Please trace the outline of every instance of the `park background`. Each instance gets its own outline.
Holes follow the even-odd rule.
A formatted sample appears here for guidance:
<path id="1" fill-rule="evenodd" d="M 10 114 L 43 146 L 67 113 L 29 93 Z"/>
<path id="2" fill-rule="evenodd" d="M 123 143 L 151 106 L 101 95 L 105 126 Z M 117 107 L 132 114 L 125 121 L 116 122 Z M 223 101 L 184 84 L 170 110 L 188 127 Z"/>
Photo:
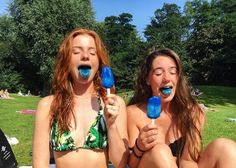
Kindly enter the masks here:
<path id="1" fill-rule="evenodd" d="M 207 114 L 208 118 L 204 141 L 204 145 L 218 137 L 227 137 L 236 140 L 236 124 L 227 118 L 236 118 L 236 103 L 235 92 L 236 80 L 235 76 L 236 68 L 236 9 L 236 0 L 198 0 L 186 1 L 183 8 L 174 3 L 165 3 L 160 7 L 156 9 L 145 28 L 141 36 L 133 22 L 133 15 L 127 12 L 105 17 L 104 21 L 97 21 L 95 12 L 90 0 L 72 0 L 68 1 L 60 0 L 49 1 L 45 0 L 12 0 L 8 9 L 8 14 L 0 15 L 0 89 L 8 89 L 14 99 L 0 99 L 0 126 L 7 135 L 16 137 L 20 143 L 12 147 L 20 165 L 31 165 L 31 150 L 33 123 L 33 115 L 28 115 L 15 112 L 24 109 L 36 109 L 37 104 L 41 97 L 50 94 L 50 84 L 52 76 L 52 72 L 59 45 L 68 32 L 77 27 L 85 27 L 97 31 L 103 39 L 109 52 L 111 63 L 116 81 L 116 89 L 121 96 L 128 92 L 132 95 L 133 86 L 135 75 L 144 57 L 152 50 L 165 47 L 175 50 L 181 57 L 186 74 L 193 86 L 198 88 L 204 93 L 196 98 L 208 108 Z M 23 97 L 15 95 L 20 90 L 25 94 L 29 89 L 34 96 Z M 126 98 L 127 103 L 130 98 Z"/>

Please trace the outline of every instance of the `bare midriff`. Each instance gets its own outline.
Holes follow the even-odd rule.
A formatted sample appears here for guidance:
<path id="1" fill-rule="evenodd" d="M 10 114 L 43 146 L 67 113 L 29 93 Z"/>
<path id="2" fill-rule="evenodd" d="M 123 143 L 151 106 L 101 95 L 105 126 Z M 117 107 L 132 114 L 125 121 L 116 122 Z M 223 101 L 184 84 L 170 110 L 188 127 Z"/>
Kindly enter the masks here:
<path id="1" fill-rule="evenodd" d="M 77 149 L 79 150 L 72 151 L 58 152 L 54 152 L 54 157 L 56 165 L 57 168 L 73 168 L 77 167 L 94 168 L 94 167 L 99 168 L 107 168 L 108 166 L 108 157 L 107 150 L 99 150 L 81 149 Z"/>

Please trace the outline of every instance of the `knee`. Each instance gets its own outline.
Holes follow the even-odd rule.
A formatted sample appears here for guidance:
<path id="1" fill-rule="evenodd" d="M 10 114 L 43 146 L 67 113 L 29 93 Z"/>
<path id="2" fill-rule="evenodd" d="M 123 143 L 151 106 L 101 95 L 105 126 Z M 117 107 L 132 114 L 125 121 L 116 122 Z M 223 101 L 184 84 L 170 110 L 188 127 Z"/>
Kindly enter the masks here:
<path id="1" fill-rule="evenodd" d="M 161 144 L 159 143 L 157 144 L 151 149 L 145 152 L 144 157 L 148 158 L 152 160 L 156 160 L 154 161 L 158 163 L 158 165 L 165 165 L 164 166 L 166 168 L 171 168 L 176 167 L 173 165 L 176 165 L 175 160 L 168 145 L 164 144 Z M 161 166 L 159 166 L 161 167 L 163 166 Z"/>
<path id="2" fill-rule="evenodd" d="M 212 143 L 212 148 L 216 150 L 216 152 L 220 153 L 222 155 L 228 155 L 235 156 L 236 158 L 236 142 L 235 142 L 232 140 L 224 138 L 219 138 L 215 140 Z"/>
<path id="3" fill-rule="evenodd" d="M 167 155 L 171 155 L 171 151 L 168 145 L 159 143 L 157 144 L 153 147 L 153 148 L 148 151 L 149 153 L 150 154 L 155 156 L 160 155 L 162 156 Z"/>

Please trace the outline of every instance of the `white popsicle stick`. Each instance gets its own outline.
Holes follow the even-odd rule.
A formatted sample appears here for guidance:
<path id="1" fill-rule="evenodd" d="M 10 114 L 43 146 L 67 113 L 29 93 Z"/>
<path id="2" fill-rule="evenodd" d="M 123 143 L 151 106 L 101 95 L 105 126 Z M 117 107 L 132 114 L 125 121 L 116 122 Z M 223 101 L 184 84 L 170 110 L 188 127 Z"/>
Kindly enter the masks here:
<path id="1" fill-rule="evenodd" d="M 107 94 L 110 95 L 110 88 L 107 88 Z"/>
<path id="2" fill-rule="evenodd" d="M 155 125 L 155 119 L 152 119 L 152 124 Z"/>

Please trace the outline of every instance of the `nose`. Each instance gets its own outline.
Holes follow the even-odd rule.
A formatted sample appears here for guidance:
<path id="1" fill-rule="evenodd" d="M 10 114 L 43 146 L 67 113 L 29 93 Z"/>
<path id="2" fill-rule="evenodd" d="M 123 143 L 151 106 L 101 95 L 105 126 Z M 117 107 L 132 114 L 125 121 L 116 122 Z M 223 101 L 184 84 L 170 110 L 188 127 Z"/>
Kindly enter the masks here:
<path id="1" fill-rule="evenodd" d="M 163 81 L 164 83 L 168 83 L 170 80 L 170 74 L 167 72 L 166 71 L 163 75 Z"/>
<path id="2" fill-rule="evenodd" d="M 82 55 L 81 59 L 84 60 L 89 60 L 89 56 L 88 52 L 83 52 Z"/>

